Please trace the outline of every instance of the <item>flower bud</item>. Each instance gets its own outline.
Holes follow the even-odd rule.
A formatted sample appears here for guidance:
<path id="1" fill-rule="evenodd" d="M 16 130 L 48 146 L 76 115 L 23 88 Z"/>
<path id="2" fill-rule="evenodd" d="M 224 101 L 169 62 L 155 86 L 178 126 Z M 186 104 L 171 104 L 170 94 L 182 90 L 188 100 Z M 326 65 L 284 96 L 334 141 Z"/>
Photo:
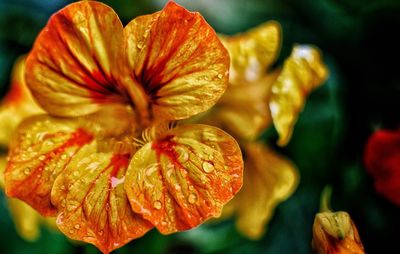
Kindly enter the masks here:
<path id="1" fill-rule="evenodd" d="M 347 212 L 340 211 L 336 212 L 326 211 L 328 212 L 322 212 L 317 214 L 314 221 L 312 246 L 314 253 L 319 254 L 365 254 L 364 249 L 357 230 L 354 223 Z"/>

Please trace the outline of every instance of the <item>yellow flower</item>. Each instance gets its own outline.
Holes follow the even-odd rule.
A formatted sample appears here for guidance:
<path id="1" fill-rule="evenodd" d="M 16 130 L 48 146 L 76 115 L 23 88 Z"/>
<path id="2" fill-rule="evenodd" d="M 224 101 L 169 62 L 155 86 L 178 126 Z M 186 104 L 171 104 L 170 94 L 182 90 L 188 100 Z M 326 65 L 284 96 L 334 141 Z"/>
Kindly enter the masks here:
<path id="1" fill-rule="evenodd" d="M 265 144 L 256 141 L 260 134 L 273 123 L 279 134 L 278 144 L 282 146 L 287 144 L 291 136 L 293 128 L 299 114 L 303 109 L 307 95 L 325 81 L 328 72 L 322 61 L 319 51 L 312 46 L 302 45 L 295 46 L 291 54 L 281 69 L 270 70 L 271 66 L 275 61 L 280 49 L 281 31 L 279 24 L 275 22 L 268 22 L 244 33 L 230 37 L 226 36 L 221 36 L 223 42 L 230 54 L 231 59 L 230 74 L 230 84 L 226 92 L 216 106 L 207 112 L 192 120 L 214 125 L 225 130 L 238 140 L 245 157 L 244 186 L 238 194 L 224 209 L 225 215 L 236 214 L 238 229 L 249 238 L 257 239 L 262 236 L 276 206 L 291 195 L 298 184 L 299 176 L 295 166 L 287 159 L 277 154 Z"/>
<path id="2" fill-rule="evenodd" d="M 43 112 L 34 101 L 24 81 L 23 74 L 24 76 L 25 57 L 21 57 L 17 60 L 13 69 L 11 86 L 9 91 L 5 97 L 1 102 L 0 107 L 0 146 L 6 149 L 10 140 L 12 133 L 23 119 L 34 114 L 42 113 Z M 51 224 L 51 222 L 43 219 L 37 212 L 28 205 L 17 199 L 11 198 L 7 200 L 8 207 L 16 225 L 17 232 L 26 240 L 32 241 L 38 237 L 40 232 L 39 229 L 40 224 Z M 0 186 L 2 190 L 4 186 L 3 172 L 6 166 L 6 152 L 0 154 Z"/>
<path id="3" fill-rule="evenodd" d="M 210 109 L 223 94 L 228 83 L 229 55 L 213 30 L 198 13 L 192 13 L 170 1 L 163 10 L 154 14 L 137 17 L 124 28 L 115 12 L 109 7 L 98 2 L 83 1 L 69 5 L 52 16 L 38 37 L 26 61 L 25 79 L 34 97 L 48 115 L 44 114 L 31 117 L 22 122 L 10 143 L 9 161 L 5 173 L 6 194 L 21 199 L 45 216 L 57 216 L 56 225 L 67 237 L 95 244 L 102 252 L 107 253 L 144 234 L 153 227 L 166 234 L 193 228 L 209 218 L 219 216 L 223 206 L 241 189 L 243 163 L 239 146 L 233 138 L 216 127 L 198 124 L 176 126 L 174 121 L 184 119 Z"/>

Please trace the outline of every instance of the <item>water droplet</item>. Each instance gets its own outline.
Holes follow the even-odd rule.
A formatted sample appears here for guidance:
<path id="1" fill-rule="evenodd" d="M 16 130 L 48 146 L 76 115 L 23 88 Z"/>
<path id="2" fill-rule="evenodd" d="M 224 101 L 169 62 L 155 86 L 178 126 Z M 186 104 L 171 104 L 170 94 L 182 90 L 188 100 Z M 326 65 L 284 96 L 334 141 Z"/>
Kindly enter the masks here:
<path id="1" fill-rule="evenodd" d="M 188 198 L 188 202 L 191 204 L 194 204 L 196 202 L 197 198 L 197 196 L 195 194 L 191 193 Z"/>
<path id="2" fill-rule="evenodd" d="M 74 171 L 73 174 L 73 176 L 77 177 L 79 174 L 79 172 L 78 171 Z"/>
<path id="3" fill-rule="evenodd" d="M 137 48 L 140 49 L 144 48 L 143 47 L 143 45 L 139 43 L 138 45 L 137 43 Z"/>
<path id="4" fill-rule="evenodd" d="M 67 154 L 62 154 L 61 156 L 61 160 L 62 158 L 63 160 L 67 158 Z"/>
<path id="5" fill-rule="evenodd" d="M 69 232 L 71 234 L 75 233 L 73 232 L 75 231 L 71 229 Z"/>
<path id="6" fill-rule="evenodd" d="M 45 160 L 46 158 L 46 156 L 45 155 L 41 155 L 41 157 L 40 155 L 38 159 L 41 161 Z"/>
<path id="7" fill-rule="evenodd" d="M 178 151 L 179 155 L 178 160 L 182 163 L 186 162 L 186 160 L 187 162 L 189 158 L 189 154 L 185 151 L 185 149 L 181 147 L 177 147 L 176 150 Z"/>
<path id="8" fill-rule="evenodd" d="M 159 210 L 160 208 L 161 210 L 162 205 L 160 201 L 155 201 L 153 205 L 155 209 Z"/>
<path id="9" fill-rule="evenodd" d="M 24 173 L 24 174 L 28 175 L 30 172 L 30 168 L 25 168 Z"/>
<path id="10" fill-rule="evenodd" d="M 218 74 L 217 77 L 220 79 L 222 79 L 223 75 L 222 74 Z"/>
<path id="11" fill-rule="evenodd" d="M 166 226 L 167 224 L 167 222 L 163 221 L 161 221 L 161 225 L 163 226 Z"/>
<path id="12" fill-rule="evenodd" d="M 208 173 L 212 172 L 214 169 L 214 165 L 209 162 L 205 161 L 207 162 L 203 162 L 202 167 L 205 172 Z"/>
<path id="13" fill-rule="evenodd" d="M 104 231 L 103 230 L 99 230 L 98 233 L 101 237 L 104 233 Z"/>
<path id="14" fill-rule="evenodd" d="M 78 225 L 77 223 L 74 227 L 75 229 L 79 229 L 80 227 L 79 223 Z"/>

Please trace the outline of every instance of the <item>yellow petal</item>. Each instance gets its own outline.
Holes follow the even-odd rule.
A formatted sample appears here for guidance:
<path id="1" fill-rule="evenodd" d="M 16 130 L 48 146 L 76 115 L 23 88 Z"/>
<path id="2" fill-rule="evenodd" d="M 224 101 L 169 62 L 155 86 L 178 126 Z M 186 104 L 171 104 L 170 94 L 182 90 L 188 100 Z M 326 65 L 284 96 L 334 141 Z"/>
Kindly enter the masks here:
<path id="1" fill-rule="evenodd" d="M 134 156 L 127 172 L 125 186 L 133 210 L 149 221 L 163 234 L 167 234 L 192 228 L 209 218 L 219 216 L 223 205 L 231 199 L 241 187 L 242 181 L 242 159 L 239 147 L 234 139 L 219 129 L 204 125 L 184 125 L 169 131 L 156 140 L 143 146 Z"/>
<path id="2" fill-rule="evenodd" d="M 102 252 L 107 253 L 133 239 L 141 236 L 150 229 L 151 225 L 132 212 L 123 185 L 125 171 L 129 163 L 130 157 L 135 152 L 135 146 L 132 142 L 131 123 L 132 110 L 123 111 L 127 107 L 115 105 L 114 108 L 105 109 L 94 114 L 72 120 L 63 118 L 53 118 L 45 115 L 35 116 L 24 121 L 18 129 L 10 148 L 10 161 L 5 173 L 6 191 L 8 195 L 21 199 L 46 216 L 57 216 L 57 224 L 61 231 L 70 238 L 95 244 Z M 111 123 L 107 124 L 105 119 Z"/>
<path id="3" fill-rule="evenodd" d="M 28 241 L 32 241 L 37 239 L 40 233 L 40 221 L 41 219 L 39 214 L 31 207 L 25 203 L 17 199 L 12 198 L 8 200 L 8 207 L 13 218 L 18 234 L 23 238 Z"/>
<path id="4" fill-rule="evenodd" d="M 46 216 L 51 216 L 56 214 L 56 210 L 50 200 L 50 192 L 57 176 L 64 171 L 66 166 L 79 150 L 84 146 L 91 143 L 96 137 L 99 150 L 108 152 L 116 147 L 120 152 L 132 152 L 132 145 L 124 140 L 125 136 L 135 131 L 132 118 L 133 116 L 132 111 L 125 107 L 120 105 L 105 108 L 97 113 L 73 120 L 66 118 L 54 118 L 44 115 L 34 116 L 24 121 L 17 130 L 14 138 L 10 144 L 9 163 L 6 169 L 5 175 L 6 185 L 6 191 L 9 196 L 16 197 L 28 203 L 42 214 Z"/>
<path id="5" fill-rule="evenodd" d="M 228 82 L 229 56 L 216 34 L 199 13 L 192 13 L 171 1 L 166 6 L 160 13 L 137 18 L 127 25 L 125 29 L 126 44 L 128 61 L 135 79 L 134 83 L 142 88 L 134 87 L 131 96 L 137 107 L 147 111 L 146 105 L 139 106 L 144 102 L 137 101 L 135 93 L 144 93 L 149 101 L 150 113 L 156 119 L 176 120 L 186 118 L 206 110 L 216 103 L 225 90 Z"/>
<path id="6" fill-rule="evenodd" d="M 101 104 L 112 102 L 124 102 L 122 85 L 119 84 L 123 62 L 123 27 L 116 13 L 109 7 L 101 3 L 93 1 L 81 1 L 69 5 L 53 15 L 38 37 L 27 59 L 26 76 L 27 83 L 39 104 L 49 113 L 56 116 L 75 116 L 87 114 L 97 111 Z"/>
<path id="7" fill-rule="evenodd" d="M 218 103 L 198 120 L 204 123 L 216 126 L 226 131 L 238 140 L 255 140 L 261 133 L 271 122 L 271 116 L 268 107 L 268 98 L 271 86 L 276 77 L 275 72 L 255 82 L 238 84 L 239 85 L 229 86 L 226 92 Z"/>
<path id="8" fill-rule="evenodd" d="M 326 79 L 328 75 L 328 71 L 325 65 L 322 61 L 319 50 L 310 46 L 301 45 L 294 48 L 290 57 L 285 62 L 282 71 L 274 84 L 272 85 L 269 106 L 274 124 L 279 136 L 278 144 L 282 146 L 286 145 L 290 139 L 292 134 L 294 125 L 297 121 L 298 115 L 303 109 L 307 95 L 321 85 Z"/>
<path id="9" fill-rule="evenodd" d="M 133 239 L 140 237 L 153 227 L 151 224 L 145 221 L 138 215 L 133 212 L 130 206 L 124 189 L 125 173 L 129 163 L 130 158 L 130 154 L 121 154 L 110 152 L 98 152 L 97 143 L 94 142 L 84 147 L 74 156 L 66 167 L 64 172 L 56 179 L 51 195 L 53 204 L 58 210 L 57 224 L 59 228 L 64 234 L 73 239 L 88 242 L 94 244 L 104 253 L 108 253 L 115 249 L 120 247 Z"/>
<path id="10" fill-rule="evenodd" d="M 55 179 L 81 147 L 91 142 L 94 137 L 85 130 L 78 128 L 76 124 L 65 119 L 52 119 L 43 115 L 28 118 L 23 122 L 16 132 L 16 136 L 10 145 L 9 162 L 5 172 L 5 182 L 7 195 L 21 199 L 46 216 L 55 215 L 56 209 L 50 201 L 50 193 Z"/>
<path id="11" fill-rule="evenodd" d="M 26 85 L 24 78 L 25 64 L 25 57 L 19 57 L 14 66 L 11 79 L 11 84 L 10 89 L 4 98 L 1 102 L 0 107 L 0 145 L 7 146 L 8 142 L 9 142 L 13 132 L 22 119 L 32 115 L 41 113 L 43 112 L 35 102 L 32 97 L 29 90 Z"/>
<path id="12" fill-rule="evenodd" d="M 223 42 L 229 52 L 231 58 L 230 77 L 230 83 L 234 84 L 244 82 L 252 82 L 257 80 L 265 74 L 267 70 L 275 61 L 280 50 L 281 38 L 281 29 L 279 24 L 273 21 L 269 21 L 260 25 L 257 27 L 243 33 L 231 37 L 225 36 L 221 36 Z"/>
<path id="13" fill-rule="evenodd" d="M 259 239 L 264 234 L 266 225 L 270 220 L 277 205 L 289 197 L 293 193 L 297 186 L 299 180 L 299 176 L 296 168 L 291 162 L 279 155 L 263 144 L 259 143 L 250 143 L 245 146 L 244 151 L 246 155 L 244 177 L 243 188 L 233 200 L 234 208 L 236 212 L 237 218 L 236 224 L 238 228 L 243 234 L 252 239 Z"/>

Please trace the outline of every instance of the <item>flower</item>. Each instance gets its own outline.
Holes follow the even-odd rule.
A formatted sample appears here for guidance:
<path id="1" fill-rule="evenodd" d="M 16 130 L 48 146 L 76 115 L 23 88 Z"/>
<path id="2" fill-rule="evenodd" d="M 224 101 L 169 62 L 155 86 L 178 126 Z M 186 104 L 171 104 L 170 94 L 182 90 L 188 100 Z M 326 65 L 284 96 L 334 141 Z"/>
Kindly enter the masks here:
<path id="1" fill-rule="evenodd" d="M 219 216 L 223 207 L 241 188 L 243 163 L 239 146 L 233 138 L 216 127 L 197 124 L 175 126 L 174 121 L 186 118 L 206 110 L 213 106 L 226 89 L 228 78 L 229 56 L 213 30 L 198 13 L 192 13 L 170 1 L 161 12 L 135 18 L 124 28 L 113 10 L 100 2 L 83 1 L 69 5 L 52 16 L 38 37 L 26 61 L 25 80 L 36 100 L 48 114 L 34 116 L 22 122 L 10 143 L 9 161 L 5 173 L 6 194 L 21 199 L 45 216 L 57 216 L 56 225 L 67 237 L 95 244 L 102 252 L 107 253 L 144 234 L 153 227 L 166 234 L 193 228 L 209 218 Z"/>
<path id="2" fill-rule="evenodd" d="M 248 31 L 231 37 L 221 35 L 222 40 L 230 55 L 231 61 L 229 86 L 226 92 L 216 106 L 200 116 L 196 116 L 192 121 L 205 123 L 220 127 L 229 133 L 238 140 L 244 154 L 245 162 L 244 181 L 242 190 L 235 197 L 224 209 L 226 217 L 234 213 L 237 217 L 236 225 L 243 234 L 252 239 L 258 239 L 264 234 L 266 225 L 270 219 L 276 206 L 287 198 L 294 192 L 299 180 L 299 176 L 296 168 L 292 162 L 275 152 L 264 143 L 257 140 L 263 131 L 273 123 L 279 134 L 278 144 L 282 146 L 286 145 L 290 139 L 298 115 L 303 109 L 307 95 L 322 84 L 327 77 L 328 72 L 317 49 L 308 45 L 299 45 L 295 46 L 290 56 L 284 63 L 283 68 L 270 70 L 280 51 L 281 30 L 278 23 L 270 21 Z"/>
<path id="3" fill-rule="evenodd" d="M 375 184 L 375 189 L 393 203 L 400 206 L 400 129 L 396 130 L 389 130 L 381 129 L 383 130 L 378 130 L 370 136 L 365 147 L 364 158 L 365 165 L 369 173 L 373 176 Z"/>
<path id="4" fill-rule="evenodd" d="M 363 254 L 365 252 L 356 227 L 354 223 L 347 212 L 339 211 L 341 212 L 334 212 L 328 211 L 326 212 L 322 212 L 317 214 L 314 221 L 312 246 L 315 253 L 320 254 Z"/>
<path id="5" fill-rule="evenodd" d="M 347 212 L 342 211 L 336 212 L 332 212 L 330 208 L 330 201 L 332 190 L 330 187 L 326 187 L 321 194 L 321 212 L 316 214 L 313 226 L 313 233 L 312 246 L 314 253 L 321 254 L 365 254 L 364 249 L 356 227 L 354 223 Z"/>
<path id="6" fill-rule="evenodd" d="M 42 113 L 43 112 L 34 101 L 23 79 L 25 64 L 25 57 L 23 56 L 17 60 L 13 69 L 11 86 L 9 91 L 1 102 L 0 107 L 0 146 L 5 148 L 6 151 L 12 132 L 23 119 L 34 114 Z M 35 240 L 39 235 L 39 224 L 52 224 L 51 219 L 44 219 L 33 209 L 28 205 L 17 199 L 11 198 L 7 200 L 8 207 L 15 223 L 17 231 L 23 239 L 30 241 Z M 0 188 L 4 189 L 4 182 L 3 175 L 6 165 L 6 153 L 0 153 L 0 170 L 1 174 L 0 181 Z"/>

